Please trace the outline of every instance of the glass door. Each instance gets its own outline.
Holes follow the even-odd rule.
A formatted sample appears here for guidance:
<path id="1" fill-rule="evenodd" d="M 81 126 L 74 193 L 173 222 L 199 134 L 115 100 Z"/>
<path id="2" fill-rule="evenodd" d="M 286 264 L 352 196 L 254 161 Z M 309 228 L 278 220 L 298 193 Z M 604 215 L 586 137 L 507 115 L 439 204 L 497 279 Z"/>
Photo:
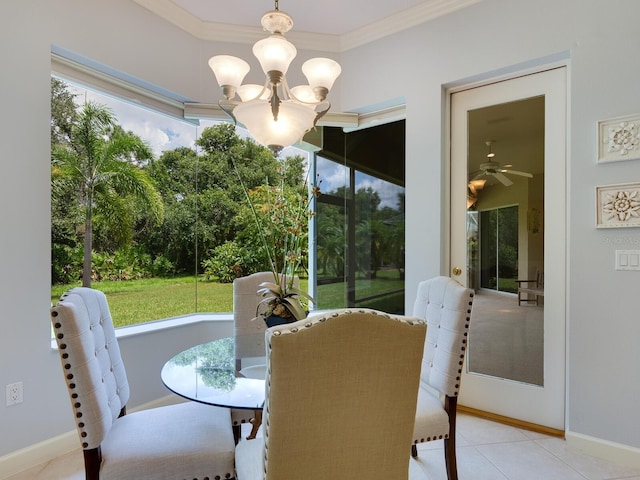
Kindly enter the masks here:
<path id="1" fill-rule="evenodd" d="M 471 321 L 468 349 L 459 402 L 464 406 L 560 430 L 564 429 L 565 353 L 565 296 L 566 98 L 565 68 L 561 68 L 451 94 L 451 271 L 458 281 L 476 290 Z M 517 295 L 518 281 L 531 277 L 537 271 L 545 271 L 545 296 L 538 303 L 519 303 Z"/>

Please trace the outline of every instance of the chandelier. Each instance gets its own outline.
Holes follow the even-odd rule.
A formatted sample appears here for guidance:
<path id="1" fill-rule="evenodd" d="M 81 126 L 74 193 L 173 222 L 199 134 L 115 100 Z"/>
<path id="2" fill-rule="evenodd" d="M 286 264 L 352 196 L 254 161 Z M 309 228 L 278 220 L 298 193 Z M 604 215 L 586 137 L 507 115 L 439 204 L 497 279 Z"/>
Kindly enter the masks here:
<path id="1" fill-rule="evenodd" d="M 302 64 L 302 71 L 310 84 L 290 88 L 285 77 L 290 64 L 297 54 L 295 46 L 284 38 L 284 34 L 293 27 L 292 17 L 278 9 L 278 0 L 275 0 L 275 9 L 264 14 L 260 23 L 271 35 L 255 43 L 253 47 L 253 52 L 259 62 L 266 77 L 264 85 L 248 84 L 240 85 L 251 68 L 247 62 L 239 58 L 227 55 L 218 55 L 209 59 L 209 64 L 225 97 L 218 102 L 222 110 L 226 113 L 237 123 L 242 123 L 257 142 L 269 148 L 277 155 L 283 147 L 292 145 L 302 138 L 330 108 L 330 103 L 326 97 L 334 82 L 341 72 L 341 66 L 336 62 L 327 58 L 313 58 Z"/>

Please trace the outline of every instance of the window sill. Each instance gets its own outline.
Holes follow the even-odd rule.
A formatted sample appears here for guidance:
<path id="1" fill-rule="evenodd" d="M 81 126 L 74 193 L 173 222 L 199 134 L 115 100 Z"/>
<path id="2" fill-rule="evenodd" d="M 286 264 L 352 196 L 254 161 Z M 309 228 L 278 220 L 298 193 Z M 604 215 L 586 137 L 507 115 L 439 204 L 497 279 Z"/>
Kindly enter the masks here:
<path id="1" fill-rule="evenodd" d="M 187 325 L 191 325 L 203 322 L 224 322 L 233 321 L 233 313 L 198 313 L 149 322 L 123 327 L 116 328 L 116 338 L 120 339 L 134 336 L 147 334 L 151 332 L 156 332 Z M 57 350 L 57 343 L 55 338 L 51 338 L 51 350 Z"/>

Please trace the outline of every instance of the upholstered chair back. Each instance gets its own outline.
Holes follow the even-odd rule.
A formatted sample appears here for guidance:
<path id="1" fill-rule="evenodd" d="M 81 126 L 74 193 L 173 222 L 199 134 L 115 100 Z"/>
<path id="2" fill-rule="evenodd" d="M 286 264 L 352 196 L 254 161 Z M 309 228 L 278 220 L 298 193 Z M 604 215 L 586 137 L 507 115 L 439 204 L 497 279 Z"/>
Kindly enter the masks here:
<path id="1" fill-rule="evenodd" d="M 124 365 L 121 356 L 106 298 L 102 292 L 88 288 L 77 287 L 64 294 L 51 313 L 55 335 L 76 421 L 76 425 L 83 449 L 97 448 L 106 437 L 114 421 L 120 416 L 128 401 L 130 392 Z"/>
<path id="2" fill-rule="evenodd" d="M 264 335 L 260 335 L 266 330 L 265 322 L 261 319 L 256 319 L 256 309 L 263 297 L 256 294 L 262 282 L 274 282 L 274 275 L 270 272 L 259 272 L 248 276 L 237 278 L 233 281 L 233 301 L 234 333 L 236 340 L 236 358 L 251 357 L 263 357 L 265 353 Z M 300 280 L 296 277 L 294 281 L 294 286 L 298 286 Z"/>
<path id="3" fill-rule="evenodd" d="M 259 272 L 244 277 L 236 278 L 233 283 L 233 300 L 234 334 L 236 365 L 236 370 L 247 376 L 261 376 L 264 369 L 263 361 L 260 365 L 251 364 L 247 370 L 241 359 L 263 358 L 265 354 L 265 348 L 264 333 L 266 329 L 266 324 L 262 318 L 256 318 L 256 310 L 263 297 L 257 294 L 260 284 L 264 282 L 274 282 L 273 272 Z M 255 416 L 255 412 L 250 410 L 231 409 L 231 416 L 235 439 L 238 441 L 243 423 L 251 422 Z M 300 280 L 296 277 L 294 281 L 294 286 L 298 287 Z"/>
<path id="4" fill-rule="evenodd" d="M 327 315 L 319 315 L 287 325 L 270 328 L 266 332 L 268 366 L 267 389 L 263 423 L 265 448 L 264 465 L 267 480 L 297 479 L 314 480 L 332 478 L 385 479 L 407 479 L 419 380 L 420 365 L 426 330 L 424 322 L 417 318 L 393 316 L 372 310 L 347 309 Z"/>
<path id="5" fill-rule="evenodd" d="M 458 394 L 463 363 L 467 342 L 473 295 L 473 291 L 462 286 L 449 277 L 439 276 L 419 283 L 416 300 L 414 304 L 413 315 L 419 318 L 425 319 L 428 327 L 422 362 L 421 382 L 435 389 L 441 393 L 452 397 Z"/>

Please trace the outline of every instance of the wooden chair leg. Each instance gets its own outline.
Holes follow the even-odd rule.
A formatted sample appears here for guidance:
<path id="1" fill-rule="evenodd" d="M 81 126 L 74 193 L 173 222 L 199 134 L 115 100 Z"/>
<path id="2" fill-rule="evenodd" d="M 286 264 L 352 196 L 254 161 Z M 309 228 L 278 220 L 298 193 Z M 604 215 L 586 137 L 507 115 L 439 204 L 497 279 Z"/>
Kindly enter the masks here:
<path id="1" fill-rule="evenodd" d="M 237 445 L 240 439 L 241 433 L 241 424 L 234 424 L 236 425 L 232 425 L 232 429 L 234 438 L 235 445 Z"/>
<path id="2" fill-rule="evenodd" d="M 85 476 L 86 480 L 99 480 L 100 468 L 102 459 L 100 446 L 93 449 L 83 450 L 84 461 L 85 469 Z"/>
<path id="3" fill-rule="evenodd" d="M 447 475 L 447 480 L 458 480 L 457 471 L 456 453 L 455 444 L 455 438 L 449 438 L 444 440 L 444 450 L 445 460 Z"/>
<path id="4" fill-rule="evenodd" d="M 445 410 L 447 411 L 449 418 L 449 437 L 444 440 L 444 451 L 447 476 L 447 480 L 458 480 L 457 470 L 456 449 L 456 421 L 457 397 L 451 396 L 445 396 Z"/>

